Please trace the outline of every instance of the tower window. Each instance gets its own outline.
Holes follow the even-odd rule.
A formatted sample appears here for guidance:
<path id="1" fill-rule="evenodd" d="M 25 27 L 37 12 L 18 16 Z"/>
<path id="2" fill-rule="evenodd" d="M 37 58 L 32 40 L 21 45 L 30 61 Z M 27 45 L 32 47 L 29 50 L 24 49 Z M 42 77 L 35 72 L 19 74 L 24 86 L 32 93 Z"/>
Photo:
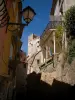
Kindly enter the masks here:
<path id="1" fill-rule="evenodd" d="M 40 60 L 38 58 L 37 63 L 38 64 L 40 64 Z"/>
<path id="2" fill-rule="evenodd" d="M 39 41 L 36 42 L 39 43 Z"/>
<path id="3" fill-rule="evenodd" d="M 61 1 L 62 0 L 59 0 L 59 6 L 61 2 Z"/>

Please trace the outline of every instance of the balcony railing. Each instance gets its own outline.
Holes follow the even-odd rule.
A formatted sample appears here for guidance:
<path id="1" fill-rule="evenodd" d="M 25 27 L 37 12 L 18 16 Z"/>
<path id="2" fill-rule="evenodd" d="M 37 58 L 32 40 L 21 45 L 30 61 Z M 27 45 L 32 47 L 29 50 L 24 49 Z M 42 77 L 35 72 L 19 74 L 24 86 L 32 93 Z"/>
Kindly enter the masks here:
<path id="1" fill-rule="evenodd" d="M 63 21 L 49 21 L 49 22 L 46 27 L 44 31 L 41 36 L 41 37 L 50 29 L 56 29 L 57 26 L 61 25 L 62 26 L 63 25 Z"/>
<path id="2" fill-rule="evenodd" d="M 53 57 L 51 56 L 48 60 L 41 65 L 39 66 L 40 70 L 47 67 L 48 65 L 53 64 Z"/>

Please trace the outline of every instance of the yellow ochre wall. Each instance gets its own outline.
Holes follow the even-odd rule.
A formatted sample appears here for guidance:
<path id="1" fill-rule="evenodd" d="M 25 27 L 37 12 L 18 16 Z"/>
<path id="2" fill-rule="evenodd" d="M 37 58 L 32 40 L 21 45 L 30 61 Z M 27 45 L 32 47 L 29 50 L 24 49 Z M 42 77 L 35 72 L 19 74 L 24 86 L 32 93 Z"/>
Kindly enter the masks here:
<path id="1" fill-rule="evenodd" d="M 12 38 L 11 40 L 13 33 L 10 31 L 8 30 L 14 30 L 18 27 L 14 25 L 9 25 L 7 30 L 6 37 L 4 44 L 3 58 L 1 72 L 0 70 L 0 74 L 5 75 L 9 74 L 8 73 L 8 67 L 9 57 L 10 51 L 10 47 L 12 43 Z M 18 11 L 18 2 L 21 0 L 13 0 L 11 1 L 15 1 L 15 9 L 12 2 L 12 4 L 10 8 L 9 7 L 8 12 L 10 19 L 9 23 L 10 22 L 15 22 L 13 23 L 17 22 L 16 19 L 16 18 Z M 17 48 L 16 47 L 18 46 L 15 45 L 16 43 L 13 43 L 13 59 L 15 56 Z M 17 34 L 16 32 L 15 34 Z M 18 44 L 19 43 L 17 43 L 17 44 Z"/>

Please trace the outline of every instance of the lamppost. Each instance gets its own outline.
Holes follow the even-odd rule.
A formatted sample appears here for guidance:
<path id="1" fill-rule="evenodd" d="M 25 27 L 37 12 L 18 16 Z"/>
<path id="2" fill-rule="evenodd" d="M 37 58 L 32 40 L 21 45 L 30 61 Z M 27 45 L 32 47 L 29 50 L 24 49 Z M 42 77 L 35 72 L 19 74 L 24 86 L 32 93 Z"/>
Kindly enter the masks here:
<path id="1" fill-rule="evenodd" d="M 29 6 L 27 6 L 27 7 L 22 10 L 24 11 L 21 11 L 21 13 L 23 16 L 23 18 L 26 23 L 27 24 L 19 23 L 8 22 L 8 25 L 21 25 L 28 26 L 28 25 L 33 19 L 36 14 L 34 10 Z"/>
<path id="2" fill-rule="evenodd" d="M 28 25 L 33 19 L 36 14 L 34 10 L 29 6 L 27 6 L 27 7 L 23 9 L 24 10 L 19 13 L 22 14 L 23 18 L 26 23 L 25 24 L 23 23 L 18 23 L 10 22 L 9 20 L 8 24 L 7 22 L 8 26 L 13 25 L 14 26 L 15 25 L 20 26 L 24 25 L 22 26 L 28 26 Z M 11 30 L 7 29 L 13 33 L 17 30 L 18 30 L 18 28 L 14 30 Z M 17 61 L 17 55 L 15 55 L 15 61 Z M 12 62 L 13 62 L 13 61 L 12 60 Z M 9 63 L 9 65 L 10 65 L 10 64 Z M 11 65 L 12 65 L 12 64 L 11 63 Z"/>
<path id="3" fill-rule="evenodd" d="M 23 23 L 14 23 L 9 21 L 9 22 L 7 23 L 9 27 L 9 25 L 14 25 L 23 26 L 21 25 L 25 26 L 29 26 L 28 25 L 33 19 L 36 14 L 34 10 L 29 6 L 27 6 L 27 7 L 23 9 L 24 10 L 20 12 L 23 16 L 23 18 L 26 23 L 25 24 Z M 17 30 L 18 30 L 18 28 L 14 30 L 11 30 L 7 29 L 13 33 Z M 17 54 L 15 57 L 15 61 L 17 57 L 16 58 Z"/>

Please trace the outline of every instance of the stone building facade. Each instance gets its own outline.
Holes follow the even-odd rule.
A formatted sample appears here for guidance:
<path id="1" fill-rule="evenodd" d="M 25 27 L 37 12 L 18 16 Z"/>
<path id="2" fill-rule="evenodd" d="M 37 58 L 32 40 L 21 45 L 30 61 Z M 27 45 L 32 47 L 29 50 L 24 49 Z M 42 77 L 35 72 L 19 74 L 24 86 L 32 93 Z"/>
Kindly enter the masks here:
<path id="1" fill-rule="evenodd" d="M 11 22 L 12 23 L 14 23 L 21 22 L 22 14 L 21 16 L 22 5 L 22 1 L 20 0 L 0 0 L 0 16 L 1 14 L 0 19 L 0 88 L 1 86 L 0 91 L 1 89 L 0 94 L 0 100 L 6 100 L 8 91 L 9 88 L 12 87 L 13 90 L 14 86 L 12 84 L 13 84 L 13 80 L 15 80 L 13 76 L 13 71 L 15 74 L 15 66 L 14 64 L 16 63 L 15 58 L 17 52 L 19 51 L 22 44 L 21 40 L 20 39 L 22 35 L 22 31 L 24 26 L 20 27 L 13 25 L 7 24 Z M 11 87 L 10 84 L 12 85 Z"/>
<path id="2" fill-rule="evenodd" d="M 40 44 L 42 51 L 42 59 L 43 63 L 49 59 L 52 54 L 56 56 L 57 55 L 60 53 L 61 53 L 61 51 L 65 49 L 66 51 L 67 47 L 67 41 L 65 29 L 63 32 L 62 37 L 62 41 L 61 46 L 57 43 L 56 36 L 56 30 L 57 26 L 63 26 L 63 19 L 64 21 L 63 17 L 65 13 L 69 8 L 75 4 L 75 1 L 73 0 L 72 1 L 68 0 L 53 0 L 52 5 L 51 11 L 50 14 L 50 20 L 45 29 L 40 38 Z"/>
<path id="3" fill-rule="evenodd" d="M 72 6 L 75 5 L 75 1 L 73 0 L 53 0 L 52 4 L 52 8 L 50 14 L 53 15 L 58 15 L 58 16 L 62 14 L 62 15 L 66 13 L 65 12 Z"/>
<path id="4" fill-rule="evenodd" d="M 33 55 L 35 53 L 39 51 L 40 51 L 40 45 L 39 47 L 40 37 L 35 35 L 36 34 L 31 34 L 28 38 L 28 55 L 29 57 Z"/>
<path id="5" fill-rule="evenodd" d="M 28 38 L 28 59 L 27 57 L 28 64 L 28 73 L 31 73 L 33 71 L 38 72 L 39 70 L 38 66 L 41 62 L 41 52 L 40 41 L 40 37 L 35 35 L 36 34 L 31 34 Z"/>
<path id="6" fill-rule="evenodd" d="M 44 81 L 48 82 L 50 77 L 51 80 L 49 84 L 53 81 L 52 80 L 51 78 L 52 76 L 54 81 L 54 78 L 60 81 L 63 81 L 70 84 L 71 81 L 72 83 L 72 79 L 71 76 L 73 76 L 73 72 L 70 77 L 69 75 L 68 75 L 63 76 L 63 75 L 65 68 L 63 68 L 64 64 L 65 60 L 64 62 L 65 58 L 64 60 L 65 56 L 64 53 L 61 51 L 64 50 L 66 51 L 67 49 L 67 41 L 65 29 L 63 32 L 62 37 L 62 48 L 59 46 L 58 45 L 56 39 L 56 26 L 62 25 L 62 21 L 64 20 L 63 17 L 65 13 L 71 6 L 75 5 L 75 1 L 74 0 L 70 1 L 72 0 L 53 0 L 52 6 L 50 14 L 50 21 L 45 29 L 46 30 L 42 33 L 40 41 L 40 45 L 43 50 L 41 51 L 43 51 L 42 56 L 44 57 L 42 57 L 44 62 L 46 63 L 46 59 L 47 60 L 49 56 L 48 55 L 48 50 L 49 52 L 51 47 L 52 49 L 52 53 L 54 56 L 53 63 L 54 61 L 54 69 L 52 73 L 51 71 L 53 68 L 51 68 L 52 64 L 48 65 L 46 68 L 45 65 L 43 67 L 41 73 L 42 71 L 42 75 L 41 77 Z M 64 77 L 66 76 L 66 79 L 64 80 L 68 80 L 69 81 L 64 81 L 63 77 L 64 79 Z M 47 71 L 46 69 L 48 68 L 49 65 L 49 69 L 51 69 Z M 44 68 L 46 71 L 45 73 Z M 46 48 L 45 50 L 43 49 Z M 70 73 L 69 71 L 68 74 Z M 41 65 L 40 67 L 42 67 Z M 68 67 L 67 69 L 69 69 Z M 73 80 L 74 82 L 74 79 Z"/>
<path id="7" fill-rule="evenodd" d="M 40 37 L 40 38 L 39 42 L 40 40 L 39 46 L 40 44 L 40 48 L 37 53 L 37 50 L 34 50 L 30 48 L 32 47 L 33 49 L 32 43 L 36 41 L 36 39 L 32 40 L 34 39 L 28 40 L 28 52 L 29 56 L 28 61 L 28 67 L 30 72 L 27 73 L 31 73 L 33 71 L 42 73 L 41 74 L 41 80 L 45 81 L 50 84 L 52 84 L 53 80 L 56 79 L 60 81 L 63 81 L 66 80 L 62 78 L 65 78 L 63 75 L 64 71 L 63 73 L 63 69 L 62 67 L 64 63 L 64 59 L 63 58 L 64 54 L 61 52 L 64 48 L 65 51 L 67 48 L 67 42 L 66 35 L 65 31 L 63 31 L 62 40 L 62 47 L 58 45 L 57 41 L 56 40 L 56 27 L 60 25 L 62 25 L 63 17 L 64 13 L 65 15 L 65 11 L 67 11 L 71 6 L 75 4 L 75 1 L 73 0 L 72 1 L 68 0 L 53 0 L 52 6 L 50 14 L 50 20 L 47 26 L 44 31 Z M 40 63 L 39 65 L 36 63 L 37 59 L 38 58 L 40 59 Z M 69 81 L 69 82 L 65 81 L 65 82 L 69 83 L 70 82 L 69 79 L 67 75 L 66 78 Z M 35 45 L 34 49 L 36 47 Z M 36 52 L 31 52 L 34 51 Z"/>
<path id="8" fill-rule="evenodd" d="M 33 50 L 33 46 L 32 46 L 33 44 L 34 41 L 36 45 L 36 39 L 28 40 L 29 41 L 27 42 L 32 44 L 28 44 L 28 53 L 30 57 L 28 58 L 29 62 L 28 63 L 28 67 L 30 72 L 27 73 L 29 73 L 33 72 L 33 71 L 42 73 L 41 74 L 41 80 L 45 81 L 46 82 L 51 85 L 52 85 L 54 79 L 65 82 L 66 83 L 73 84 L 75 83 L 74 80 L 75 75 L 72 74 L 74 73 L 70 73 L 70 70 L 66 67 L 67 68 L 62 68 L 63 64 L 64 64 L 64 60 L 63 57 L 65 56 L 62 51 L 63 49 L 66 50 L 67 48 L 67 42 L 66 35 L 65 31 L 63 31 L 62 40 L 62 47 L 59 46 L 56 40 L 56 26 L 62 25 L 63 17 L 64 13 L 65 15 L 65 11 L 67 11 L 71 6 L 75 4 L 75 1 L 73 0 L 72 1 L 68 0 L 53 0 L 52 7 L 50 14 L 50 20 L 46 28 L 45 29 L 45 30 L 40 37 L 40 38 L 39 42 L 40 40 L 39 46 L 40 44 L 40 48 L 37 53 L 37 50 Z M 39 65 L 35 62 L 37 62 L 37 58 L 41 59 L 40 60 L 40 64 Z M 38 48 L 35 48 L 36 46 L 34 48 L 36 49 Z M 31 51 L 36 51 L 34 52 Z M 32 49 L 30 48 L 32 47 Z M 68 64 L 67 66 L 69 66 Z"/>

